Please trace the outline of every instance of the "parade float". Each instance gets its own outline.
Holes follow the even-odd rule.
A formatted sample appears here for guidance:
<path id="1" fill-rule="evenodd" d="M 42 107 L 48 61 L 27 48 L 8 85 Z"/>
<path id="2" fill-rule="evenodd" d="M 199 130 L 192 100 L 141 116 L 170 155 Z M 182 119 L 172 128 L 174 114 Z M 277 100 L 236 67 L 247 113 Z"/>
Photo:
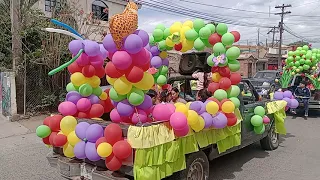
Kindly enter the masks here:
<path id="1" fill-rule="evenodd" d="M 197 19 L 193 21 L 177 22 L 167 28 L 161 24 L 157 25 L 151 35 L 141 29 L 137 30 L 138 25 L 137 6 L 130 1 L 123 13 L 113 16 L 110 21 L 110 34 L 106 35 L 102 44 L 82 38 L 80 34 L 67 25 L 55 20 L 51 21 L 67 30 L 47 28 L 47 31 L 65 34 L 75 38 L 69 45 L 69 49 L 73 56 L 71 60 L 48 74 L 53 75 L 67 67 L 71 75 L 70 82 L 66 88 L 67 94 L 64 102 L 61 102 L 58 108 L 59 114 L 48 117 L 44 120 L 43 125 L 39 126 L 36 131 L 37 136 L 43 139 L 43 143 L 54 149 L 59 162 L 64 158 L 69 162 L 81 164 L 85 163 L 102 168 L 109 171 L 118 171 L 129 173 L 121 170 L 125 167 L 132 167 L 130 171 L 136 180 L 162 179 L 187 168 L 186 156 L 215 145 L 219 154 L 223 153 L 232 148 L 241 146 L 242 121 L 248 118 L 250 129 L 260 138 L 266 137 L 273 124 L 277 133 L 285 134 L 284 121 L 285 115 L 283 111 L 288 102 L 284 100 L 269 102 L 262 102 L 258 105 L 252 105 L 252 112 L 248 112 L 243 116 L 240 87 L 241 77 L 239 73 L 240 65 L 237 59 L 240 54 L 240 48 L 231 45 L 240 40 L 240 34 L 236 31 L 228 32 L 228 26 L 222 23 L 216 24 L 206 24 L 203 20 Z M 186 52 L 193 49 L 200 51 L 207 47 L 213 49 L 213 54 L 207 58 L 207 64 L 212 67 L 212 81 L 207 89 L 214 95 L 205 102 L 198 101 L 172 104 L 164 103 L 153 105 L 151 97 L 145 93 L 152 88 L 158 92 L 167 84 L 168 65 L 167 50 Z M 106 75 L 112 89 L 103 90 L 100 86 L 100 78 Z M 104 115 L 108 115 L 111 121 L 103 120 Z M 111 60 L 104 66 L 104 60 L 107 58 Z M 63 174 L 69 178 L 76 174 Z"/>

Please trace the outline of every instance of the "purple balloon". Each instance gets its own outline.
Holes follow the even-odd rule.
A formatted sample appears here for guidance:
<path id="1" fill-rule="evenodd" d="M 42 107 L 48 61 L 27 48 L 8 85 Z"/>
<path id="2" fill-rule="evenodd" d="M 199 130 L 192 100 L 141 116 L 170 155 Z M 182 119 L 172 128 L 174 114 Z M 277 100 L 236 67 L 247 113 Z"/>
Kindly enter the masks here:
<path id="1" fill-rule="evenodd" d="M 162 59 L 158 56 L 154 56 L 151 60 L 151 66 L 152 66 L 156 68 L 160 68 L 162 65 Z"/>
<path id="2" fill-rule="evenodd" d="M 143 44 L 142 40 L 139 36 L 135 34 L 132 34 L 128 36 L 125 41 L 124 46 L 125 50 L 129 53 L 131 54 L 135 54 L 139 52 L 144 47 Z"/>
<path id="3" fill-rule="evenodd" d="M 67 93 L 66 97 L 66 101 L 69 101 L 75 104 L 77 104 L 77 102 L 83 97 L 76 91 L 71 91 Z"/>
<path id="4" fill-rule="evenodd" d="M 213 116 L 213 121 L 212 125 L 216 128 L 220 129 L 225 127 L 227 126 L 227 122 L 228 122 L 227 118 L 224 113 L 219 112 L 214 118 Z"/>
<path id="5" fill-rule="evenodd" d="M 88 40 L 84 40 L 84 51 L 87 55 L 91 57 L 99 55 L 101 53 L 100 51 L 100 47 L 98 43 L 94 41 Z"/>
<path id="6" fill-rule="evenodd" d="M 213 120 L 212 116 L 208 113 L 206 112 L 205 112 L 201 114 L 201 117 L 204 119 L 205 123 L 205 128 L 210 128 L 212 126 Z"/>
<path id="7" fill-rule="evenodd" d="M 145 97 L 143 103 L 136 107 L 143 110 L 146 110 L 150 108 L 153 104 L 152 103 L 152 99 L 149 95 L 145 95 Z"/>
<path id="8" fill-rule="evenodd" d="M 117 102 L 113 100 L 111 100 L 112 105 L 115 107 L 117 107 L 117 106 L 119 102 Z"/>
<path id="9" fill-rule="evenodd" d="M 103 59 L 106 59 L 109 55 L 108 51 L 104 48 L 103 44 L 99 44 L 100 48 L 101 56 Z"/>
<path id="10" fill-rule="evenodd" d="M 141 39 L 143 43 L 143 46 L 147 46 L 149 42 L 149 36 L 147 32 L 143 30 L 136 30 L 134 33 L 138 35 Z"/>
<path id="11" fill-rule="evenodd" d="M 157 56 L 161 53 L 160 52 L 157 46 L 153 46 L 152 48 L 151 46 L 150 52 L 151 52 L 153 56 Z"/>
<path id="12" fill-rule="evenodd" d="M 90 125 L 89 123 L 85 122 L 80 122 L 80 123 L 76 125 L 75 134 L 76 132 L 76 134 L 79 139 L 84 140 L 86 137 L 86 132 L 88 128 Z"/>
<path id="13" fill-rule="evenodd" d="M 283 100 L 287 102 L 287 106 L 290 107 L 291 107 L 291 99 L 290 98 L 284 97 Z"/>
<path id="14" fill-rule="evenodd" d="M 169 66 L 169 60 L 166 58 L 162 60 L 162 65 L 167 66 Z"/>
<path id="15" fill-rule="evenodd" d="M 79 159 L 85 159 L 86 157 L 85 151 L 86 143 L 83 141 L 81 141 L 77 143 L 74 147 L 74 152 L 75 156 Z"/>
<path id="16" fill-rule="evenodd" d="M 292 96 L 292 92 L 287 90 L 288 91 L 284 91 L 283 96 L 283 97 L 287 98 L 291 98 Z"/>
<path id="17" fill-rule="evenodd" d="M 283 92 L 278 91 L 274 93 L 274 99 L 277 100 L 282 100 L 283 98 Z"/>
<path id="18" fill-rule="evenodd" d="M 91 161 L 98 161 L 102 158 L 98 155 L 95 145 L 95 143 L 87 142 L 85 148 L 85 154 L 87 158 Z"/>
<path id="19" fill-rule="evenodd" d="M 103 45 L 106 50 L 110 53 L 113 53 L 117 51 L 117 48 L 115 43 L 111 35 L 112 34 L 107 34 L 109 35 L 106 35 L 103 41 Z"/>
<path id="20" fill-rule="evenodd" d="M 72 40 L 69 44 L 68 46 L 70 51 L 73 55 L 76 55 L 80 50 L 84 48 L 84 46 L 82 42 L 83 41 L 77 40 Z"/>
<path id="21" fill-rule="evenodd" d="M 93 124 L 89 126 L 86 131 L 86 139 L 90 142 L 95 143 L 99 138 L 103 136 L 103 129 L 101 125 L 97 124 Z"/>
<path id="22" fill-rule="evenodd" d="M 100 102 L 99 96 L 98 98 L 96 95 L 91 95 L 87 98 L 90 100 L 91 104 L 99 104 Z"/>
<path id="23" fill-rule="evenodd" d="M 201 103 L 200 101 L 194 101 L 196 102 L 192 102 L 190 105 L 190 109 L 189 107 L 190 110 L 195 110 L 193 111 L 199 112 L 201 109 L 202 108 Z"/>
<path id="24" fill-rule="evenodd" d="M 149 44 L 148 43 L 145 47 L 146 50 L 150 52 L 151 48 Z"/>
<path id="25" fill-rule="evenodd" d="M 117 104 L 117 108 L 118 112 L 121 116 L 128 116 L 132 115 L 133 111 L 134 113 L 134 108 L 132 106 L 128 101 L 129 100 L 124 100 L 122 101 Z"/>
<path id="26" fill-rule="evenodd" d="M 203 102 L 199 101 L 199 102 L 201 106 L 201 108 L 199 112 L 197 113 L 201 114 L 205 112 L 206 112 L 206 106 Z"/>
<path id="27" fill-rule="evenodd" d="M 299 102 L 295 99 L 291 99 L 291 104 L 290 102 L 291 107 L 289 108 L 297 108 L 299 106 Z"/>

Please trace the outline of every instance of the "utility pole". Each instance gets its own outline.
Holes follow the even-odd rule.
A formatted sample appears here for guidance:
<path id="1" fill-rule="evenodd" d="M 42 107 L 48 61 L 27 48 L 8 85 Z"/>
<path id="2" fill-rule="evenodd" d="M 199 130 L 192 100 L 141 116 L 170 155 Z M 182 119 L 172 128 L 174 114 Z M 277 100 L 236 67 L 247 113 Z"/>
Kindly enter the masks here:
<path id="1" fill-rule="evenodd" d="M 275 33 L 276 33 L 280 32 L 276 29 L 279 27 L 273 26 L 275 27 L 271 27 L 271 30 L 266 34 L 270 34 L 272 32 L 273 33 L 272 40 L 272 47 L 274 47 L 274 43 Z"/>
<path id="2" fill-rule="evenodd" d="M 11 24 L 12 42 L 12 68 L 15 73 L 16 73 L 17 69 L 16 68 L 19 63 L 21 59 L 22 53 L 22 46 L 20 32 L 20 0 L 10 0 L 10 6 Z"/>
<path id="3" fill-rule="evenodd" d="M 283 69 L 281 68 L 282 64 L 282 56 L 281 52 L 282 46 L 282 41 L 283 25 L 283 19 L 285 14 L 289 14 L 292 12 L 288 11 L 285 12 L 285 8 L 290 7 L 292 7 L 291 4 L 286 5 L 282 4 L 281 6 L 277 6 L 274 8 L 279 9 L 280 7 L 281 11 L 280 13 L 275 13 L 275 15 L 280 15 L 281 17 L 281 21 L 279 23 L 280 35 L 279 50 L 278 69 Z"/>

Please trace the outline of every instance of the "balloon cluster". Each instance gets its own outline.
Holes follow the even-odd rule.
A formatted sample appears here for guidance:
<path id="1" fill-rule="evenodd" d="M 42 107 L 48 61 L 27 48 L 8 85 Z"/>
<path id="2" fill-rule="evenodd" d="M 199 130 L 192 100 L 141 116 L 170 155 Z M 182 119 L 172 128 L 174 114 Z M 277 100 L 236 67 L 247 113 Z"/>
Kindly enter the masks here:
<path id="1" fill-rule="evenodd" d="M 150 62 L 151 54 L 146 47 L 149 41 L 149 35 L 144 31 L 138 30 L 124 39 L 124 45 L 121 50 L 117 50 L 116 45 L 113 40 L 111 35 L 106 36 L 103 42 L 104 47 L 108 50 L 111 61 L 107 63 L 105 70 L 108 82 L 113 86 L 108 93 L 115 107 L 112 111 L 110 115 L 111 120 L 116 123 L 123 122 L 127 122 L 135 124 L 139 122 L 143 123 L 147 121 L 147 116 L 148 110 L 152 105 L 151 97 L 144 93 L 153 87 L 154 83 L 154 78 L 148 71 L 150 67 Z"/>
<path id="2" fill-rule="evenodd" d="M 167 82 L 167 76 L 168 72 L 169 60 L 167 59 L 168 55 L 166 51 L 162 51 L 160 52 L 157 46 L 148 47 L 147 45 L 147 48 L 151 54 L 151 67 L 156 69 L 153 70 L 155 71 L 151 71 L 154 69 L 149 69 L 150 73 L 153 74 L 154 79 L 156 84 L 160 85 L 161 86 L 165 85 Z"/>
<path id="3" fill-rule="evenodd" d="M 298 107 L 299 106 L 299 102 L 295 99 L 291 91 L 288 90 L 283 92 L 281 91 L 276 91 L 273 96 L 273 99 L 278 100 L 283 100 L 287 102 L 286 110 L 290 109 L 288 108 L 292 108 L 294 109 Z"/>
<path id="4" fill-rule="evenodd" d="M 256 106 L 258 107 L 255 107 L 254 112 L 255 116 L 254 114 L 251 118 L 251 123 L 254 127 L 254 132 L 257 134 L 263 134 L 265 131 L 265 124 L 271 123 L 270 122 L 270 118 L 265 115 L 265 111 L 264 107 L 260 106 Z"/>

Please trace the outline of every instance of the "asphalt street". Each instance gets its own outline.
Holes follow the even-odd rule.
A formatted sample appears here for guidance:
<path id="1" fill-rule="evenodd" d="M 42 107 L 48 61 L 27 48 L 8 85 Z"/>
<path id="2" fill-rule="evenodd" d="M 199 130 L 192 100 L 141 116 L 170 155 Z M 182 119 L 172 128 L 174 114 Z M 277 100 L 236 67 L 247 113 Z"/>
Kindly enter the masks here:
<path id="1" fill-rule="evenodd" d="M 320 180 L 320 155 L 319 151 L 320 147 L 320 118 L 315 117 L 309 117 L 307 121 L 303 118 L 294 118 L 289 116 L 286 121 L 286 126 L 288 132 L 286 136 L 281 136 L 281 143 L 278 149 L 274 151 L 263 151 L 259 144 L 255 144 L 233 153 L 219 158 L 210 163 L 210 180 L 281 180 Z M 52 169 L 47 162 L 46 156 L 51 151 L 42 144 L 41 140 L 35 136 L 34 129 L 35 125 L 29 125 L 29 122 L 15 123 L 0 120 L 0 180 L 49 180 L 62 179 L 53 167 Z"/>

